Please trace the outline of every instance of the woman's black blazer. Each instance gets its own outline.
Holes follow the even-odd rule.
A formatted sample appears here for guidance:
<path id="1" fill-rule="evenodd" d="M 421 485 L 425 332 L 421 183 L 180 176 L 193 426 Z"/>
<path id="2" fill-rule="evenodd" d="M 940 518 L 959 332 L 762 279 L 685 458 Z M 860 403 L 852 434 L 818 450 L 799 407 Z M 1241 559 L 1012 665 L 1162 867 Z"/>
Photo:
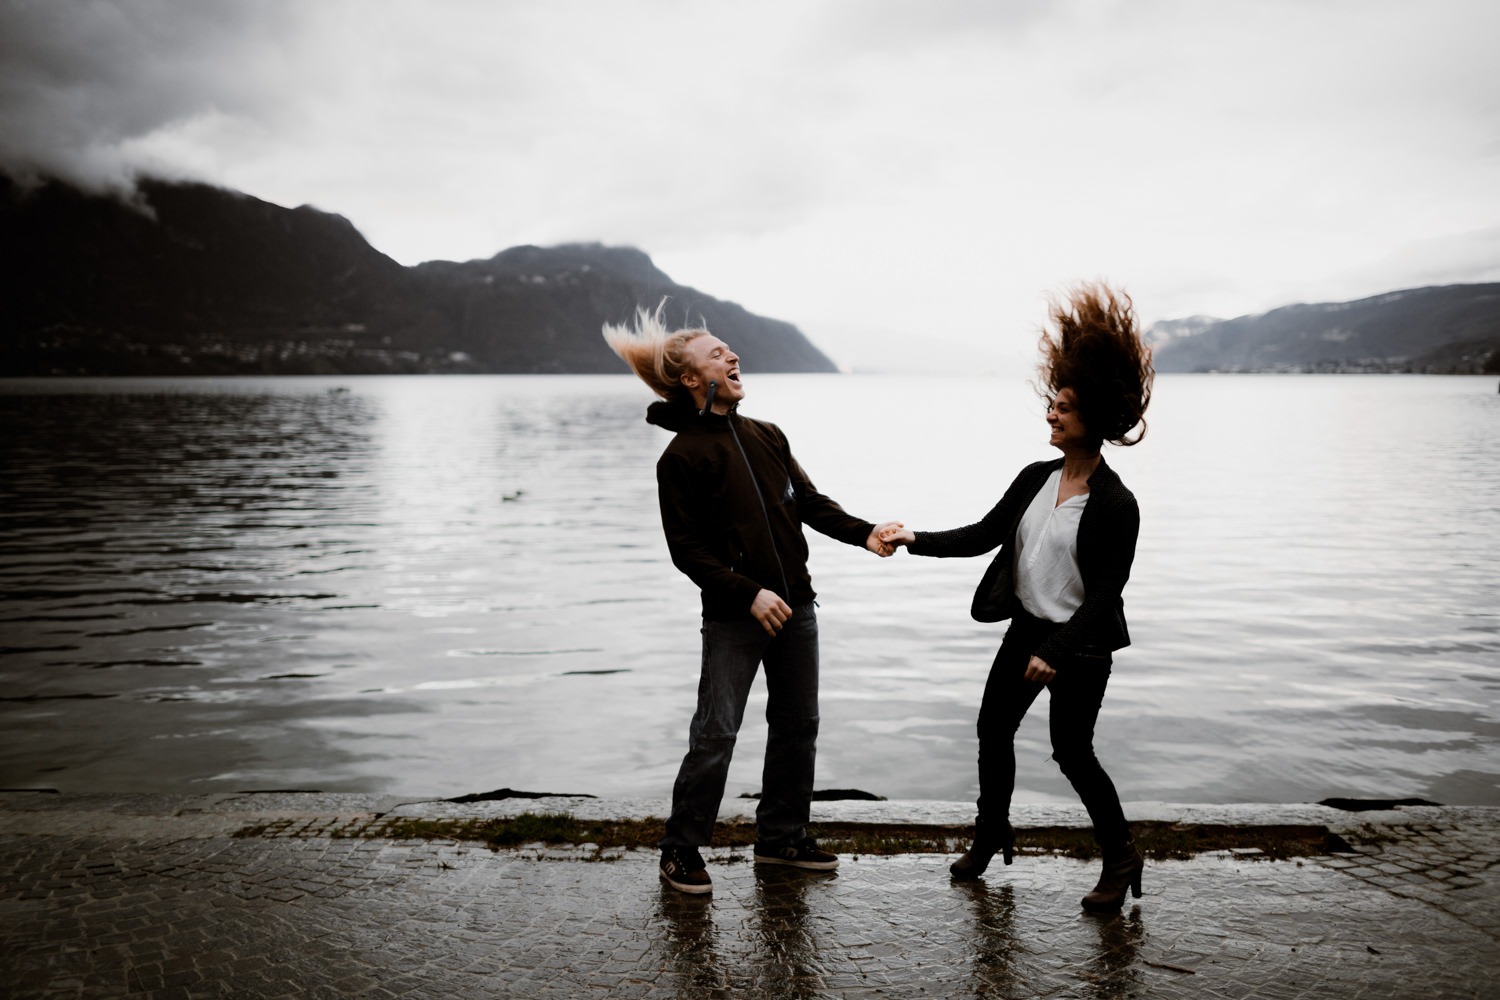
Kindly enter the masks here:
<path id="1" fill-rule="evenodd" d="M 1139 528 L 1139 509 L 1134 496 L 1102 458 L 1089 480 L 1089 499 L 1079 522 L 1077 553 L 1086 597 L 1072 617 L 1040 646 L 1035 654 L 1055 667 L 1073 657 L 1103 656 L 1130 644 L 1123 608 L 1122 592 L 1131 572 Z M 983 575 L 972 601 L 971 614 L 979 622 L 997 622 L 1011 618 L 1021 607 L 1015 594 L 1014 557 L 1015 538 L 1022 515 L 1053 471 L 1062 466 L 1063 458 L 1031 464 L 1022 470 L 993 509 L 980 522 L 947 531 L 915 533 L 915 541 L 908 547 L 913 554 L 940 557 L 965 557 L 983 554 L 1000 545 L 1000 550 Z"/>

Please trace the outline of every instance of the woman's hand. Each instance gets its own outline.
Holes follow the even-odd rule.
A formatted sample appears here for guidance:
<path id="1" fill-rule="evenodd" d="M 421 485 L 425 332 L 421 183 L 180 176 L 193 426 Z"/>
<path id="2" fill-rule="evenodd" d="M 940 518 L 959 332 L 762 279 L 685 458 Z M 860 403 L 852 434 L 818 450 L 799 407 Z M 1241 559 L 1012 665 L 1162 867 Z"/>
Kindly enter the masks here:
<path id="1" fill-rule="evenodd" d="M 878 535 L 881 542 L 893 548 L 909 544 L 915 541 L 914 532 L 899 522 L 894 522 L 878 529 Z"/>
<path id="2" fill-rule="evenodd" d="M 1038 656 L 1032 656 L 1029 661 L 1024 675 L 1027 680 L 1044 684 L 1049 683 L 1056 675 L 1056 670 Z"/>
<path id="3" fill-rule="evenodd" d="M 774 637 L 793 614 L 792 609 L 775 593 L 767 589 L 760 589 L 753 601 L 750 611 L 752 615 L 762 626 L 768 634 Z"/>

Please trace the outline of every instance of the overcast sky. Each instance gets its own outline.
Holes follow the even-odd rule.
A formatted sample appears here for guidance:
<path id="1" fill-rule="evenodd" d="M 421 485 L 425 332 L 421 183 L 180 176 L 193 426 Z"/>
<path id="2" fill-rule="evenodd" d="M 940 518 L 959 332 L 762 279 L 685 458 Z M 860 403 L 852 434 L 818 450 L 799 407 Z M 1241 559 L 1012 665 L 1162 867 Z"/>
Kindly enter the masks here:
<path id="1" fill-rule="evenodd" d="M 1340 300 L 1425 284 L 1500 280 L 1500 4 L 1490 0 L 1014 0 L 859 0 L 738 3 L 678 0 L 422 0 L 0 0 L 0 159 L 12 172 L 51 171 L 88 184 L 126 184 L 133 170 L 211 181 L 290 207 L 306 203 L 347 216 L 377 248 L 402 262 L 487 257 L 510 245 L 593 241 L 641 247 L 676 281 L 796 324 L 845 366 L 890 364 L 896 342 L 966 370 L 1030 354 L 1047 293 L 1078 279 L 1105 278 L 1129 289 L 1145 322 L 1200 313 L 1230 317 L 1300 301 Z"/>

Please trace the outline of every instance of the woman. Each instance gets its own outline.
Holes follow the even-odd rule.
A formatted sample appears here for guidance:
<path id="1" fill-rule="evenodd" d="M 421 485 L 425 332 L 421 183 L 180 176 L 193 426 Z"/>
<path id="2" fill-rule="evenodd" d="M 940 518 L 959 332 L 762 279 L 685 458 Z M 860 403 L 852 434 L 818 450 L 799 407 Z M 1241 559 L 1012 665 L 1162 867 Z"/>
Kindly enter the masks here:
<path id="1" fill-rule="evenodd" d="M 987 680 L 978 720 L 980 792 L 974 844 L 950 869 L 955 878 L 978 878 L 998 850 L 1010 865 L 1015 841 L 1008 817 L 1015 776 L 1014 736 L 1024 715 L 1045 686 L 1049 690 L 1052 755 L 1087 807 L 1105 866 L 1097 887 L 1081 900 L 1087 910 L 1105 912 L 1121 908 L 1128 887 L 1139 897 L 1143 859 L 1134 845 L 1115 788 L 1093 751 L 1093 731 L 1111 669 L 1111 652 L 1129 644 L 1121 594 L 1131 571 L 1140 517 L 1135 498 L 1101 457 L 1102 442 L 1133 446 L 1143 438 L 1154 370 L 1128 295 L 1101 285 L 1085 285 L 1050 310 L 1054 328 L 1042 334 L 1041 387 L 1049 398 L 1050 443 L 1063 457 L 1024 467 L 996 506 L 977 523 L 943 532 L 915 532 L 904 527 L 887 529 L 880 537 L 919 556 L 976 556 L 1000 548 L 975 592 L 971 613 L 979 622 L 1011 621 Z"/>

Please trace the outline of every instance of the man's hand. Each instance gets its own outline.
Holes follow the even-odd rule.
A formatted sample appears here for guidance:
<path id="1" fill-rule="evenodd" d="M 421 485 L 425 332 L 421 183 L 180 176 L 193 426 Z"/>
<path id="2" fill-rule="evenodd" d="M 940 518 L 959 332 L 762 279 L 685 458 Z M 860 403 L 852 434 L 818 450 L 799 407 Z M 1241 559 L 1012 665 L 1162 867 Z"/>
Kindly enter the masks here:
<path id="1" fill-rule="evenodd" d="M 1032 656 L 1029 661 L 1024 675 L 1027 680 L 1044 684 L 1048 683 L 1056 677 L 1056 670 L 1037 656 Z"/>
<path id="2" fill-rule="evenodd" d="M 881 541 L 893 549 L 900 546 L 908 545 L 915 541 L 914 532 L 899 522 L 891 522 L 876 529 Z"/>
<path id="3" fill-rule="evenodd" d="M 888 543 L 885 537 L 888 533 L 902 529 L 902 522 L 893 521 L 877 525 L 872 531 L 864 543 L 866 548 L 883 558 L 893 555 L 896 547 Z"/>
<path id="4" fill-rule="evenodd" d="M 792 615 L 792 609 L 775 593 L 766 589 L 761 589 L 753 600 L 750 611 L 752 615 L 773 638 Z"/>

